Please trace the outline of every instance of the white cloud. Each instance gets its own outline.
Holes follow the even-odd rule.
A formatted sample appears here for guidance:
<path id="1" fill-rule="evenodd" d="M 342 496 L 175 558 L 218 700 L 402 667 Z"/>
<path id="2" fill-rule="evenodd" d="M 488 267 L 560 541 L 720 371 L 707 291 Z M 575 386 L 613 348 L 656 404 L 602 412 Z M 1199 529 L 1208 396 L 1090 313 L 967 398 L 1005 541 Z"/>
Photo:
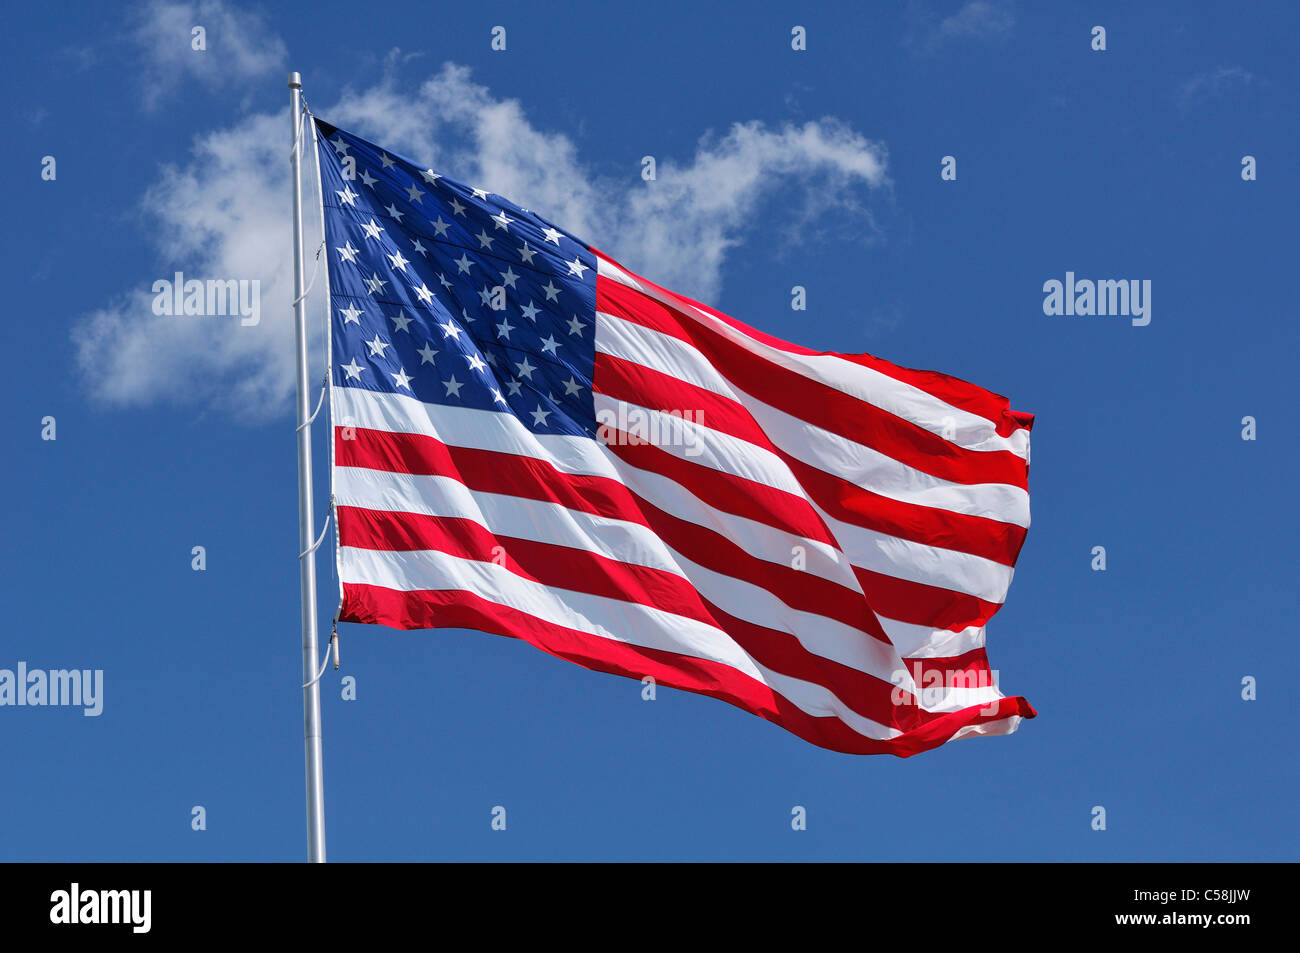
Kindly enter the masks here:
<path id="1" fill-rule="evenodd" d="M 1193 76 L 1182 84 L 1179 90 L 1178 103 L 1181 112 L 1186 113 L 1199 103 L 1222 98 L 1234 87 L 1249 87 L 1254 80 L 1254 76 L 1243 68 L 1235 66 L 1229 67 L 1225 66 Z"/>
<path id="2" fill-rule="evenodd" d="M 206 135 L 195 144 L 192 160 L 183 168 L 167 167 L 142 200 L 146 218 L 153 225 L 160 255 L 156 274 L 140 276 L 137 287 L 77 322 L 72 333 L 82 379 L 93 397 L 109 404 L 126 406 L 163 403 L 216 405 L 250 420 L 282 412 L 294 379 L 293 324 L 286 315 L 292 298 L 288 115 L 255 116 L 228 129 Z M 237 317 L 175 317 L 154 315 L 152 285 L 157 278 L 171 280 L 178 269 L 191 279 L 260 279 L 261 322 L 243 327 Z M 318 242 L 319 228 L 312 230 L 313 242 Z"/>
<path id="3" fill-rule="evenodd" d="M 142 56 L 146 67 L 144 101 L 148 108 L 155 108 L 165 95 L 186 80 L 195 80 L 210 88 L 232 89 L 281 71 L 287 56 L 285 44 L 271 29 L 260 13 L 236 8 L 217 0 L 198 0 L 194 2 L 169 2 L 165 0 L 151 0 L 136 10 L 130 38 Z M 192 49 L 192 30 L 203 27 L 205 50 Z"/>
<path id="4" fill-rule="evenodd" d="M 972 39 L 1001 37 L 1010 33 L 1015 23 L 1015 17 L 1008 5 L 997 0 L 970 0 L 946 17 L 942 17 L 926 4 L 914 1 L 907 9 L 907 18 L 911 24 L 903 39 L 904 46 L 932 54 L 948 41 L 965 38 Z"/>
<path id="5" fill-rule="evenodd" d="M 955 13 L 941 21 L 939 25 L 939 33 L 946 37 L 971 36 L 975 37 L 990 36 L 1008 32 L 1014 24 L 1014 18 L 1010 11 L 998 4 L 979 0 L 971 0 Z"/>
<path id="6" fill-rule="evenodd" d="M 756 231 L 756 214 L 765 198 L 780 193 L 797 224 L 784 238 L 797 242 L 828 219 L 849 223 L 858 235 L 875 235 L 864 194 L 887 184 L 885 150 L 832 118 L 772 129 L 758 122 L 736 124 L 723 135 L 703 137 L 689 161 L 660 157 L 656 182 L 641 182 L 637 166 L 618 178 L 595 175 L 567 135 L 535 129 L 516 100 L 497 99 L 462 67 L 448 64 L 412 94 L 388 78 L 367 89 L 347 90 L 333 106 L 311 105 L 325 119 L 539 212 L 652 280 L 706 301 L 717 297 L 728 252 Z M 143 199 L 145 214 L 156 230 L 160 255 L 157 275 L 141 276 L 138 288 L 78 321 L 73 335 L 83 379 L 92 396 L 111 405 L 126 406 L 169 402 L 220 406 L 240 417 L 258 419 L 287 413 L 294 385 L 287 115 L 282 114 L 253 116 L 198 139 L 185 166 L 167 168 Z M 198 279 L 261 279 L 262 321 L 255 327 L 241 327 L 238 318 L 154 316 L 150 285 L 178 270 Z M 319 235 L 312 189 L 305 189 L 308 274 Z M 307 302 L 316 346 L 322 339 L 324 278 Z"/>

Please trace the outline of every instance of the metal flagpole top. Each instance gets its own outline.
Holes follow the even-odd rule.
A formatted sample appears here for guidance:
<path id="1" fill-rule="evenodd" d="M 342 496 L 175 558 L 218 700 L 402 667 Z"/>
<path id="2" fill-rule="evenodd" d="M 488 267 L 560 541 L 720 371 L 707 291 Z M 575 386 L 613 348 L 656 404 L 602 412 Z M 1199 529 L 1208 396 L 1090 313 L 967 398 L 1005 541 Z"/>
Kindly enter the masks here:
<path id="1" fill-rule="evenodd" d="M 288 87 L 292 89 L 295 88 L 301 88 L 301 75 L 297 72 L 290 72 L 288 80 Z"/>

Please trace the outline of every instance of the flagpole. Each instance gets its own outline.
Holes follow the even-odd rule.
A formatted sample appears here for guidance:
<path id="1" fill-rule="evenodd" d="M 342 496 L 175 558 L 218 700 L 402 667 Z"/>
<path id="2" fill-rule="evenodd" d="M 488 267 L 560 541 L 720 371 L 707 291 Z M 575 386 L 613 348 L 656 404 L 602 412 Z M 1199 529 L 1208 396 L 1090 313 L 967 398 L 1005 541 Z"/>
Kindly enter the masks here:
<path id="1" fill-rule="evenodd" d="M 300 538 L 300 580 L 302 623 L 302 657 L 308 860 L 314 863 L 325 861 L 324 793 L 320 698 L 317 674 L 318 650 L 311 439 L 306 320 L 305 314 L 300 165 L 303 140 L 301 133 L 302 110 L 300 74 L 296 72 L 289 74 L 293 152 L 291 160 L 293 186 L 294 308 L 297 362 L 298 473 Z"/>

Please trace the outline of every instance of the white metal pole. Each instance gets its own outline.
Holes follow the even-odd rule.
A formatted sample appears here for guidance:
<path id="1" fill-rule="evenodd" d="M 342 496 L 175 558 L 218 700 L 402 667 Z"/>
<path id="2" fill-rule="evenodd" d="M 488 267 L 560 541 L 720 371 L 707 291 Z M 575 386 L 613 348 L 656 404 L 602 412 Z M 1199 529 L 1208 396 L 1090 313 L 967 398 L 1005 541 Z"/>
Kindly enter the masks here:
<path id="1" fill-rule="evenodd" d="M 290 73 L 288 85 L 291 90 L 293 209 L 294 271 L 294 310 L 297 356 L 298 469 L 300 540 L 300 579 L 302 622 L 303 711 L 304 721 L 308 861 L 325 862 L 323 763 L 319 684 L 316 678 L 319 652 L 318 645 L 315 564 L 313 545 L 315 541 L 311 441 L 308 365 L 308 347 L 305 312 L 300 168 L 303 139 L 301 133 L 302 111 L 300 74 Z"/>

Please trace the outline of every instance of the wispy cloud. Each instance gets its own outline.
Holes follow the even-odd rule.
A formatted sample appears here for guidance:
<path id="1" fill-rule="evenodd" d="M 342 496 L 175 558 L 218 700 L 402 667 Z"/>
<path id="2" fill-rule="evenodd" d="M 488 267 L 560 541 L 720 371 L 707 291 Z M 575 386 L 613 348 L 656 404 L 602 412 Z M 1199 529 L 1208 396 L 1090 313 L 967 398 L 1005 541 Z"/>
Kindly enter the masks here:
<path id="1" fill-rule="evenodd" d="M 1222 99 L 1234 89 L 1249 87 L 1255 80 L 1253 74 L 1238 66 L 1222 66 L 1217 69 L 1201 73 L 1193 76 L 1180 85 L 1177 95 L 1178 108 L 1185 115 L 1198 105 L 1213 100 Z"/>
<path id="2" fill-rule="evenodd" d="M 939 25 L 939 33 L 945 37 L 984 37 L 1008 33 L 1014 24 L 1014 17 L 1010 11 L 999 4 L 993 3 L 986 0 L 971 0 L 953 14 L 943 19 Z"/>
<path id="3" fill-rule="evenodd" d="M 717 298 L 727 254 L 751 234 L 760 203 L 779 192 L 796 220 L 832 219 L 854 223 L 859 234 L 874 233 L 865 195 L 888 184 L 885 149 L 832 118 L 773 128 L 757 122 L 738 123 L 721 135 L 704 136 L 687 160 L 659 157 L 656 181 L 642 182 L 637 167 L 618 177 L 596 175 L 568 136 L 535 128 L 517 100 L 497 98 L 462 66 L 448 64 L 414 91 L 389 77 L 368 88 L 346 90 L 335 105 L 312 104 L 328 120 L 467 181 L 531 207 L 655 281 L 707 300 Z M 254 115 L 198 139 L 186 164 L 167 168 L 143 198 L 145 217 L 158 235 L 159 274 L 140 277 L 139 286 L 79 321 L 73 335 L 84 383 L 95 399 L 117 406 L 163 403 L 216 405 L 253 420 L 287 412 L 293 384 L 293 333 L 288 306 L 291 299 L 287 115 Z M 192 278 L 260 279 L 263 319 L 257 326 L 242 327 L 237 319 L 154 316 L 150 283 L 177 270 Z M 309 301 L 317 348 L 321 340 L 323 277 Z M 307 216 L 309 256 L 320 240 L 314 216 Z M 800 242 L 814 227 L 786 236 Z"/>
<path id="4" fill-rule="evenodd" d="M 904 39 L 904 45 L 932 52 L 948 41 L 965 38 L 972 39 L 998 37 L 1010 34 L 1016 18 L 1007 4 L 993 0 L 970 0 L 949 15 L 942 16 L 929 7 L 916 3 L 908 11 L 913 24 Z"/>
<path id="5" fill-rule="evenodd" d="M 236 7 L 217 0 L 194 0 L 188 3 L 169 0 L 151 0 L 136 9 L 128 37 L 145 64 L 143 98 L 146 108 L 156 108 L 168 93 L 182 87 L 184 81 L 191 80 L 213 89 L 236 89 L 256 80 L 283 71 L 287 53 L 285 45 L 270 27 L 261 13 Z M 195 28 L 202 28 L 204 50 L 195 50 Z"/>

